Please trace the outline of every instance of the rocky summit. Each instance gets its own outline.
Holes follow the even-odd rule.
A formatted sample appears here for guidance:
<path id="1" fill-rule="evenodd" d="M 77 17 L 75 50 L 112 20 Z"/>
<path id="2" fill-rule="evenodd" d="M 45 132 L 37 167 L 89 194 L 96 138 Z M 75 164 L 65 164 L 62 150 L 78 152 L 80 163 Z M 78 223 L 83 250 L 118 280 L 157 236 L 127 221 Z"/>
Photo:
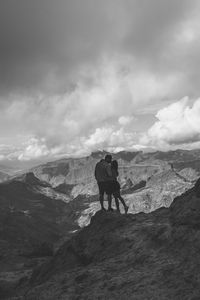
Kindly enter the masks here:
<path id="1" fill-rule="evenodd" d="M 168 300 L 195 300 L 200 299 L 200 196 L 200 184 L 198 180 L 194 187 L 183 194 L 175 198 L 173 202 L 169 208 L 160 208 L 148 214 L 143 213 L 123 215 L 113 212 L 98 212 L 93 216 L 89 225 L 77 233 L 58 250 L 50 261 L 35 269 L 29 281 L 25 279 L 17 287 L 10 299 L 48 300 L 69 299 L 101 299 Z"/>

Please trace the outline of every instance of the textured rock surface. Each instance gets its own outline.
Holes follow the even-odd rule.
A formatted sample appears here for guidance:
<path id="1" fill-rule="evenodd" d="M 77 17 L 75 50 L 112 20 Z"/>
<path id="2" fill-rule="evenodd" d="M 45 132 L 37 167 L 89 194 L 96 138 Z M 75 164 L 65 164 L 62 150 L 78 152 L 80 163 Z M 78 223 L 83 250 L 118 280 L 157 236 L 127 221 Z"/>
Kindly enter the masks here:
<path id="1" fill-rule="evenodd" d="M 123 188 L 128 186 L 130 187 L 135 185 L 142 181 L 142 180 L 147 181 L 151 178 L 157 175 L 172 169 L 177 172 L 184 178 L 188 181 L 196 180 L 199 175 L 200 168 L 197 167 L 197 160 L 200 163 L 197 159 L 199 154 L 198 150 L 192 151 L 176 150 L 178 151 L 148 153 L 136 152 L 120 152 L 116 154 L 113 154 L 113 158 L 118 160 L 119 164 L 119 180 Z M 65 184 L 72 187 L 68 192 L 73 197 L 80 195 L 92 195 L 97 194 L 97 189 L 94 177 L 94 171 L 95 165 L 107 152 L 96 152 L 87 157 L 74 159 L 64 159 L 52 162 L 33 168 L 32 170 L 37 177 L 41 180 L 45 180 L 55 187 Z"/>
<path id="2" fill-rule="evenodd" d="M 177 151 L 148 153 L 136 152 L 120 152 L 112 156 L 119 161 L 119 179 L 122 189 L 122 193 L 126 202 L 129 206 L 129 212 L 133 213 L 144 212 L 150 212 L 162 206 L 168 207 L 174 198 L 192 187 L 199 174 L 198 168 L 184 167 L 190 165 L 196 165 L 197 159 L 199 154 L 198 150 L 192 151 L 177 150 Z M 90 196 L 98 194 L 97 185 L 93 175 L 96 162 L 100 159 L 105 156 L 106 152 L 100 152 L 91 153 L 91 156 L 77 159 L 63 159 L 45 164 L 31 169 L 43 184 L 40 188 L 36 187 L 37 191 L 49 197 L 67 202 L 77 198 L 81 195 L 88 199 L 81 215 L 77 220 L 78 224 L 82 227 L 88 224 L 92 215 L 94 215 L 99 208 L 99 202 L 90 201 Z M 17 180 L 22 180 L 28 175 L 20 175 Z M 31 185 L 38 185 L 32 181 L 31 176 L 29 179 Z M 54 189 L 50 188 L 53 184 Z"/>
<path id="3" fill-rule="evenodd" d="M 102 157 L 100 153 L 96 156 L 92 155 L 88 157 L 75 159 L 65 159 L 42 165 L 33 169 L 32 170 L 37 177 L 41 180 L 45 180 L 54 186 L 58 186 L 61 184 L 65 183 L 69 185 L 75 185 L 74 189 L 72 189 L 71 194 L 75 197 L 80 194 L 88 194 L 92 195 L 97 193 L 96 183 L 94 177 L 94 169 L 97 162 Z M 163 170 L 171 168 L 166 162 L 161 161 L 139 164 L 135 163 L 134 160 L 130 160 L 133 155 L 129 157 L 128 156 L 123 153 L 122 159 L 119 154 L 113 157 L 118 158 L 119 166 L 119 179 L 122 186 L 126 184 L 128 180 L 134 185 L 143 180 L 146 180 L 154 174 Z M 127 157 L 130 159 L 129 160 L 125 160 L 124 157 L 127 159 Z M 136 158 L 136 154 L 134 153 L 134 158 Z"/>
<path id="4" fill-rule="evenodd" d="M 98 212 L 92 219 L 91 223 L 62 246 L 51 260 L 40 268 L 35 270 L 29 282 L 24 284 L 15 292 L 19 296 L 13 299 L 36 299 L 40 300 L 67 299 L 107 299 L 166 300 L 170 299 L 177 300 L 189 300 L 200 299 L 200 278 L 199 274 L 200 260 L 200 217 L 200 199 L 196 195 L 200 187 L 198 183 L 195 187 L 175 199 L 170 208 L 161 208 L 149 214 L 142 213 L 135 215 L 120 215 L 116 213 L 110 213 Z"/>
<path id="5" fill-rule="evenodd" d="M 122 192 L 126 201 L 129 206 L 129 212 L 135 213 L 142 212 L 150 212 L 162 206 L 168 207 L 174 198 L 192 187 L 199 174 L 197 163 L 200 152 L 197 150 L 193 151 L 177 150 L 176 151 L 147 153 L 137 152 L 120 152 L 112 156 L 119 161 L 119 180 L 122 188 Z M 96 162 L 100 159 L 105 156 L 106 152 L 100 152 L 91 153 L 91 156 L 77 159 L 64 159 L 42 165 L 33 169 L 34 174 L 42 180 L 45 180 L 54 186 L 54 190 L 62 192 L 70 198 L 74 199 L 80 195 L 86 196 L 87 198 L 98 193 L 97 186 L 93 175 Z M 77 223 L 81 226 L 87 225 L 91 217 L 99 208 L 98 202 L 94 203 L 89 201 Z M 45 193 L 49 191 L 43 189 Z M 146 184 L 141 185 L 142 182 Z"/>

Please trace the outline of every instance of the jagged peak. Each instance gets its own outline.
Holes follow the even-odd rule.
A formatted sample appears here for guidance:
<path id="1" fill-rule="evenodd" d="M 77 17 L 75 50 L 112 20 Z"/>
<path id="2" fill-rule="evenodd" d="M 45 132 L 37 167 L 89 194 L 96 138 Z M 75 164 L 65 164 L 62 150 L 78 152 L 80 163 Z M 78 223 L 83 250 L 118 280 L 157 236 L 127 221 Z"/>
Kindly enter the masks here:
<path id="1" fill-rule="evenodd" d="M 26 173 L 13 178 L 13 181 L 20 181 L 33 186 L 35 185 L 42 186 L 50 186 L 50 184 L 48 184 L 48 183 L 37 178 L 33 172 L 28 172 Z"/>

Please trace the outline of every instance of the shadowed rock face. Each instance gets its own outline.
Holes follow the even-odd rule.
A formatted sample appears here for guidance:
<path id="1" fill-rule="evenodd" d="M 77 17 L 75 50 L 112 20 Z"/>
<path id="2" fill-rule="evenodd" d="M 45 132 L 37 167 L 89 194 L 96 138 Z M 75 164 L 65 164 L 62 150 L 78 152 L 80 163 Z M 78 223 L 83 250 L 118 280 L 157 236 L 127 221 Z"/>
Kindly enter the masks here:
<path id="1" fill-rule="evenodd" d="M 34 174 L 33 172 L 30 172 L 20 175 L 14 177 L 14 181 L 24 182 L 26 184 L 30 186 L 35 186 L 50 187 L 50 183 L 49 185 L 47 182 L 39 180 Z M 11 181 L 12 183 L 12 178 Z"/>
<path id="2" fill-rule="evenodd" d="M 31 253 L 34 249 L 36 247 L 44 242 L 51 243 L 55 242 L 61 235 L 62 226 L 57 221 L 59 217 L 61 219 L 64 214 L 65 206 L 64 202 L 60 201 L 56 201 L 43 195 L 36 193 L 28 187 L 25 183 L 19 182 L 12 182 L 12 183 L 0 185 L 0 203 L 1 207 L 0 214 L 0 243 L 3 243 L 0 252 L 1 255 L 0 264 L 10 256 L 8 255 L 21 255 Z"/>
<path id="3" fill-rule="evenodd" d="M 163 300 L 171 299 L 176 300 L 200 299 L 199 273 L 200 261 L 200 199 L 198 195 L 200 185 L 198 181 L 195 187 L 175 199 L 170 208 L 161 208 L 149 214 L 142 213 L 135 215 L 121 215 L 113 213 L 98 212 L 92 219 L 90 225 L 84 228 L 60 248 L 49 263 L 44 264 L 41 268 L 35 270 L 29 283 L 22 285 L 18 291 L 18 295 L 26 294 L 26 299 L 92 299 L 131 299 L 142 300 L 146 299 Z"/>
<path id="4" fill-rule="evenodd" d="M 80 229 L 76 221 L 79 216 L 79 210 L 84 209 L 84 201 L 77 199 L 72 202 L 63 194 L 60 194 L 52 189 L 48 183 L 42 182 L 31 173 L 29 173 L 16 177 L 16 178 L 0 184 L 0 299 L 3 294 L 3 288 L 5 296 L 21 278 L 30 273 L 34 266 L 41 263 L 41 261 L 49 258 L 57 247 L 57 243 L 63 243 L 74 231 Z"/>

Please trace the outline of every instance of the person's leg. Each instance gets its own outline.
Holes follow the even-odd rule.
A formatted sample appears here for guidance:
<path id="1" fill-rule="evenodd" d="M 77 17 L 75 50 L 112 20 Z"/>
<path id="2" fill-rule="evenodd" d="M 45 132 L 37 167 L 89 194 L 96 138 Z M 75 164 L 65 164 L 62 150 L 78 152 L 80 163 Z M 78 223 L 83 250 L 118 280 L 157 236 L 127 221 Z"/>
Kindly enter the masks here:
<path id="1" fill-rule="evenodd" d="M 126 204 L 122 196 L 121 195 L 119 191 L 119 196 L 118 197 L 124 207 L 125 213 L 129 212 L 128 211 L 128 207 L 129 208 Z"/>
<path id="2" fill-rule="evenodd" d="M 118 198 L 114 195 L 116 207 L 118 212 L 120 212 L 119 203 L 119 202 Z"/>
<path id="3" fill-rule="evenodd" d="M 112 206 L 112 183 L 111 181 L 107 181 L 106 183 L 105 181 L 105 191 L 107 195 L 108 205 L 108 211 L 113 211 Z"/>
<path id="4" fill-rule="evenodd" d="M 101 210 L 106 210 L 104 207 L 104 194 L 100 194 L 99 197 L 100 204 L 101 206 Z"/>
<path id="5" fill-rule="evenodd" d="M 104 186 L 102 182 L 98 182 L 99 192 L 99 199 L 101 207 L 101 210 L 105 210 L 104 205 Z"/>
<path id="6" fill-rule="evenodd" d="M 108 194 L 108 211 L 113 211 L 112 206 L 112 195 L 110 194 Z"/>

